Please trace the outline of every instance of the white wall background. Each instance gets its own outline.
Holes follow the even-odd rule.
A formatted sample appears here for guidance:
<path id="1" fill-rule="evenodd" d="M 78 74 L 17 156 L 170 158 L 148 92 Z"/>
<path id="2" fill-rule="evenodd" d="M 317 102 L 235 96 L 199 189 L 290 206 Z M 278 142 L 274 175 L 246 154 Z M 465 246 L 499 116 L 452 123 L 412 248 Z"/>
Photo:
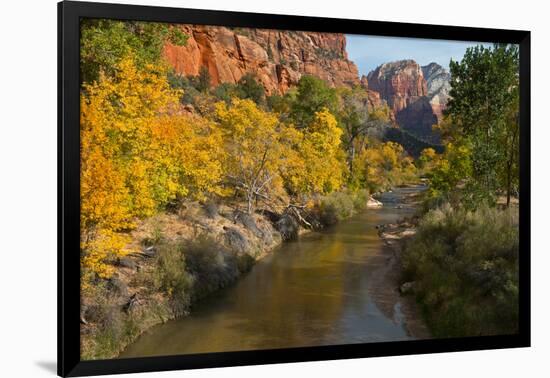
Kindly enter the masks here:
<path id="1" fill-rule="evenodd" d="M 17 1 L 2 1 L 0 27 L 0 332 L 0 377 L 41 377 L 54 375 L 56 355 L 56 43 L 56 0 Z M 546 222 L 550 211 L 548 198 L 544 196 L 549 187 L 548 168 L 550 149 L 549 101 L 550 85 L 550 24 L 545 2 L 532 0 L 498 1 L 463 0 L 459 1 L 426 0 L 356 1 L 283 0 L 269 1 L 235 0 L 179 0 L 145 1 L 133 0 L 128 3 L 153 5 L 303 15 L 518 29 L 532 30 L 532 155 L 533 293 L 533 348 L 527 349 L 473 352 L 260 366 L 135 375 L 143 378 L 152 376 L 206 378 L 215 377 L 268 378 L 298 376 L 323 377 L 343 376 L 382 377 L 404 376 L 409 377 L 538 377 L 549 376 L 550 338 L 548 315 L 550 304 L 548 270 L 550 263 Z"/>

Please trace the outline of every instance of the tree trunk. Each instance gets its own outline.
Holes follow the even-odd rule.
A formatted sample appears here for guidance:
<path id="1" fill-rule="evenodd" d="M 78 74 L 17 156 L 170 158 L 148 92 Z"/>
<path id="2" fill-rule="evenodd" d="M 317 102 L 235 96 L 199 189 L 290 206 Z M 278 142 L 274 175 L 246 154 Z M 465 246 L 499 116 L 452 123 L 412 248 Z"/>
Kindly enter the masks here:
<path id="1" fill-rule="evenodd" d="M 510 205 L 511 195 L 511 178 L 512 162 L 508 162 L 507 167 L 507 193 L 506 206 L 508 209 Z"/>
<path id="2" fill-rule="evenodd" d="M 353 144 L 354 143 L 354 139 L 352 139 L 350 143 L 351 143 L 351 145 L 349 151 L 349 163 L 350 177 L 353 178 L 353 174 L 354 168 L 353 164 L 356 150 Z"/>

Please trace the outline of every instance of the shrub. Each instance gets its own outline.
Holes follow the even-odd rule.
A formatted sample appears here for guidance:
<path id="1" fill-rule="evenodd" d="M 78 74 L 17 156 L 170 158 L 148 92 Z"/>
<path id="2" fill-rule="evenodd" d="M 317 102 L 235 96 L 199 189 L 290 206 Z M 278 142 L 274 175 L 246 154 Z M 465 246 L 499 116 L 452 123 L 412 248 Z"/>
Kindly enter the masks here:
<path id="1" fill-rule="evenodd" d="M 82 359 L 104 359 L 116 357 L 124 347 L 133 341 L 146 329 L 160 322 L 169 317 L 168 310 L 164 303 L 149 302 L 145 303 L 136 311 L 126 312 L 121 304 L 121 298 L 108 289 L 104 282 L 100 282 L 89 293 L 90 297 L 88 299 L 91 305 L 85 306 L 84 317 L 88 324 L 86 330 L 81 336 L 81 353 Z"/>
<path id="2" fill-rule="evenodd" d="M 360 189 L 352 193 L 352 199 L 354 207 L 357 210 L 363 210 L 365 209 L 369 199 L 370 195 L 368 190 L 364 189 Z"/>
<path id="3" fill-rule="evenodd" d="M 155 245 L 156 257 L 150 266 L 137 273 L 132 282 L 132 286 L 144 287 L 146 291 L 137 306 L 129 308 L 125 305 L 129 297 L 120 294 L 120 290 L 114 288 L 112 281 L 100 280 L 89 290 L 86 300 L 90 305 L 86 306 L 83 316 L 87 323 L 86 332 L 82 334 L 81 353 L 83 359 L 103 359 L 116 357 L 128 344 L 132 342 L 145 330 L 158 323 L 187 314 L 193 300 L 197 300 L 234 282 L 240 274 L 249 271 L 255 261 L 253 257 L 245 253 L 240 254 L 226 249 L 213 238 L 206 235 L 199 235 L 195 240 L 176 242 L 161 241 Z"/>
<path id="4" fill-rule="evenodd" d="M 219 205 L 216 203 L 211 201 L 204 205 L 204 207 L 205 211 L 208 218 L 213 219 L 215 219 L 219 214 Z"/>
<path id="5" fill-rule="evenodd" d="M 168 295 L 171 309 L 175 316 L 181 316 L 185 314 L 189 308 L 193 283 L 193 278 L 187 271 L 185 257 L 180 246 L 174 243 L 164 243 L 157 246 L 157 259 L 153 275 L 155 288 L 160 291 Z"/>
<path id="6" fill-rule="evenodd" d="M 321 223 L 326 226 L 330 226 L 352 216 L 355 210 L 355 205 L 353 195 L 348 192 L 334 192 L 322 198 L 319 205 L 319 215 Z"/>
<path id="7" fill-rule="evenodd" d="M 236 253 L 225 250 L 221 244 L 213 238 L 203 234 L 198 236 L 195 240 L 185 241 L 182 245 L 184 252 L 187 265 L 187 270 L 193 277 L 194 281 L 192 297 L 193 300 L 199 299 L 234 282 L 240 274 L 238 259 Z"/>
<path id="8" fill-rule="evenodd" d="M 226 83 L 222 83 L 215 88 L 212 92 L 214 96 L 220 100 L 224 101 L 230 105 L 233 98 L 246 99 L 250 99 L 258 105 L 265 105 L 266 100 L 264 87 L 259 83 L 257 78 L 253 73 L 248 73 L 243 75 L 236 84 Z"/>
<path id="9" fill-rule="evenodd" d="M 519 233 L 517 219 L 517 210 L 500 210 L 484 206 L 475 211 L 456 209 L 447 204 L 439 208 L 428 212 L 420 224 L 415 238 L 406 246 L 402 259 L 404 270 L 404 281 L 416 281 L 417 298 L 424 308 L 428 323 L 434 335 L 440 337 L 453 337 L 513 333 L 517 331 L 518 319 L 518 260 Z"/>

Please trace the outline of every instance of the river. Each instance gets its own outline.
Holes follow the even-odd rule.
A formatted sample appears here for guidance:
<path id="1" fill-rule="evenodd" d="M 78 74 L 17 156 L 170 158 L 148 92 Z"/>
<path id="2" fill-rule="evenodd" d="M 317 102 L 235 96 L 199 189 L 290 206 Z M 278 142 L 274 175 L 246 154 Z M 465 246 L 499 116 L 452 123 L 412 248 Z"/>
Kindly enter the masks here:
<path id="1" fill-rule="evenodd" d="M 296 241 L 284 243 L 255 265 L 252 270 L 234 285 L 213 295 L 194 306 L 190 316 L 151 328 L 125 350 L 119 357 L 134 357 L 294 347 L 405 340 L 413 338 L 407 331 L 401 300 L 394 289 L 377 292 L 381 282 L 373 283 L 382 270 L 387 259 L 382 253 L 384 246 L 377 234 L 376 225 L 393 222 L 414 212 L 414 208 L 401 202 L 404 196 L 419 191 L 419 187 L 395 189 L 378 197 L 385 205 L 379 209 L 370 209 L 321 232 L 314 232 L 303 235 Z"/>

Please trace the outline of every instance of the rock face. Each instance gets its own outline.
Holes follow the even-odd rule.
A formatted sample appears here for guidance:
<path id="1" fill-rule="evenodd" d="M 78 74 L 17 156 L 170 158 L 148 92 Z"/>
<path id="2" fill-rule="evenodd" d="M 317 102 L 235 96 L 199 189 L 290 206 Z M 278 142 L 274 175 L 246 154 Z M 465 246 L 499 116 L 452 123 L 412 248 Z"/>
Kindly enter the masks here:
<path id="1" fill-rule="evenodd" d="M 430 104 L 439 121 L 441 120 L 443 114 L 442 114 L 450 97 L 449 94 L 451 87 L 450 83 L 451 75 L 443 67 L 436 63 L 434 62 L 422 67 L 422 72 L 427 84 L 428 94 L 427 92 Z"/>
<path id="2" fill-rule="evenodd" d="M 380 93 L 381 97 L 385 99 L 392 110 L 397 113 L 404 109 L 408 106 L 410 101 L 422 96 L 426 96 L 428 92 L 427 85 L 420 67 L 417 63 L 412 60 L 401 60 L 403 61 L 392 62 L 383 64 L 372 71 L 368 75 L 369 88 Z"/>
<path id="3" fill-rule="evenodd" d="M 432 107 L 430 100 L 428 86 L 421 67 L 414 60 L 402 60 L 383 64 L 369 73 L 368 77 L 369 89 L 379 92 L 383 100 L 386 100 L 392 111 L 399 126 L 405 130 L 424 140 L 432 142 L 437 142 L 437 135 L 433 134 L 432 126 L 438 122 L 438 118 Z"/>
<path id="4" fill-rule="evenodd" d="M 335 87 L 359 85 L 368 92 L 368 103 L 371 108 L 377 108 L 387 103 L 391 109 L 390 118 L 405 132 L 428 143 L 438 143 L 438 136 L 433 133 L 432 126 L 440 120 L 448 98 L 450 75 L 435 62 L 421 68 L 414 60 L 405 60 L 383 64 L 365 76 L 360 77 L 356 65 L 348 59 L 346 51 L 346 39 L 344 34 L 233 28 L 197 25 L 177 25 L 189 37 L 186 46 L 178 46 L 168 43 L 164 49 L 164 55 L 178 74 L 186 76 L 199 74 L 201 67 L 206 67 L 210 74 L 213 86 L 223 83 L 237 83 L 246 73 L 253 73 L 268 95 L 285 93 L 288 89 L 297 84 L 303 74 L 312 75 L 320 78 Z"/>
<path id="5" fill-rule="evenodd" d="M 194 25 L 180 25 L 181 30 L 189 36 L 186 46 L 166 45 L 164 51 L 165 57 L 180 75 L 197 75 L 202 66 L 207 67 L 211 76 L 213 85 L 227 82 L 235 83 L 246 73 L 254 73 L 268 94 L 283 93 L 289 88 L 297 83 L 301 76 L 305 74 L 317 76 L 333 86 L 360 85 L 359 75 L 356 65 L 348 59 L 346 51 L 346 40 L 344 34 L 302 32 L 259 29 L 247 29 Z"/>
<path id="6" fill-rule="evenodd" d="M 366 75 L 362 75 L 360 81 L 360 86 L 367 91 L 367 96 L 368 106 L 372 109 L 380 107 L 386 105 L 386 101 L 381 98 L 380 93 L 369 88 L 368 79 Z M 395 121 L 394 114 L 390 112 L 391 121 Z"/>

